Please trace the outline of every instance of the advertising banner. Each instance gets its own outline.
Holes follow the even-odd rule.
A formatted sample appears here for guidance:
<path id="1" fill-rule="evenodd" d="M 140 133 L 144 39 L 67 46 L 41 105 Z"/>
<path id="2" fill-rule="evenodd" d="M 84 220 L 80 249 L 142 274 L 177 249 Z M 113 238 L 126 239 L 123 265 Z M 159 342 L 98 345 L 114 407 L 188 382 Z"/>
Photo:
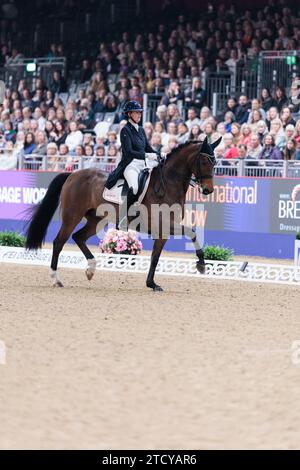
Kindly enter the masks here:
<path id="1" fill-rule="evenodd" d="M 293 257 L 295 235 L 300 229 L 300 180 L 292 179 L 242 178 L 234 177 L 215 177 L 215 190 L 211 195 L 205 196 L 200 193 L 197 187 L 189 187 L 185 212 L 185 224 L 193 226 L 204 231 L 206 243 L 223 242 L 240 253 L 262 255 L 268 246 L 268 256 Z M 22 222 L 28 220 L 29 216 L 28 210 L 43 198 L 51 181 L 57 173 L 37 172 L 1 171 L 0 176 L 0 230 L 16 226 L 20 228 Z M 182 250 L 184 245 L 174 241 L 168 242 L 168 248 L 172 250 Z M 52 237 L 52 232 L 58 228 L 59 212 L 57 211 L 49 231 Z"/>

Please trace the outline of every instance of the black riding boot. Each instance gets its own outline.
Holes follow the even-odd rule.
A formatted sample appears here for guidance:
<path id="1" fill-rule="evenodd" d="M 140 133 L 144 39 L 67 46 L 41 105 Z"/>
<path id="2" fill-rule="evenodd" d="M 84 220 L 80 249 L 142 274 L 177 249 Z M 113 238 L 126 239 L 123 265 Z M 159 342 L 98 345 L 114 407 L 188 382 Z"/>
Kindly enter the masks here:
<path id="1" fill-rule="evenodd" d="M 124 201 L 120 207 L 119 222 L 118 226 L 119 230 L 122 230 L 127 231 L 128 229 L 128 213 L 130 208 L 134 203 L 135 202 L 137 197 L 133 192 L 133 190 L 131 186 L 128 191 L 126 199 Z"/>

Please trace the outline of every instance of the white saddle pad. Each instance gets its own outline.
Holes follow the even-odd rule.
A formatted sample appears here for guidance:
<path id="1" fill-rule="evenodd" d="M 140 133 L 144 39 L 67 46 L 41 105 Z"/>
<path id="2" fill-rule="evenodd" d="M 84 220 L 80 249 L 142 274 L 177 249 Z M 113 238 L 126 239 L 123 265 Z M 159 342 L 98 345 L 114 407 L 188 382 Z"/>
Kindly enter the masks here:
<path id="1" fill-rule="evenodd" d="M 125 181 L 124 179 L 119 179 L 117 182 L 111 189 L 105 188 L 104 189 L 103 193 L 103 197 L 106 201 L 111 202 L 117 204 L 122 204 L 123 200 L 122 195 L 123 186 Z M 150 181 L 150 180 L 152 169 L 149 169 L 149 174 L 147 179 L 143 190 L 138 199 L 138 203 L 141 203 L 143 200 L 147 191 Z"/>

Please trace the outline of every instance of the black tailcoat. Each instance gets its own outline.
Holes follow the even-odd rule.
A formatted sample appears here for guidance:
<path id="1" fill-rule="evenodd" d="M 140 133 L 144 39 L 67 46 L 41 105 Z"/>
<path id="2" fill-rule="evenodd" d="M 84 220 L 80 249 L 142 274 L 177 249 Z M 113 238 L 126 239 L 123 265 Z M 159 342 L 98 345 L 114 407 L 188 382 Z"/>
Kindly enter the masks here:
<path id="1" fill-rule="evenodd" d="M 150 145 L 148 141 L 143 127 L 139 126 L 138 132 L 136 129 L 130 122 L 126 122 L 128 123 L 122 128 L 120 136 L 121 142 L 122 152 L 122 156 L 121 160 L 116 168 L 109 176 L 106 183 L 106 187 L 110 189 L 117 183 L 118 179 L 123 178 L 123 173 L 127 165 L 134 159 L 145 160 L 145 153 L 156 153 Z"/>

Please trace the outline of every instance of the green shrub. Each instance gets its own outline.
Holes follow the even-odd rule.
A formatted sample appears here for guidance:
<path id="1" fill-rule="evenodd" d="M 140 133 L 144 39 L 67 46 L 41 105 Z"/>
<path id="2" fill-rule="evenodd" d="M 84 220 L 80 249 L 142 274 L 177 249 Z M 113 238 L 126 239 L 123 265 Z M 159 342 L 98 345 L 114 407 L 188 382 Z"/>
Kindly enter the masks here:
<path id="1" fill-rule="evenodd" d="M 296 237 L 297 240 L 300 240 L 300 232 L 297 232 Z"/>
<path id="2" fill-rule="evenodd" d="M 228 261 L 232 260 L 232 259 L 234 252 L 232 249 L 217 245 L 205 245 L 204 250 L 204 259 L 207 260 L 213 260 Z"/>
<path id="3" fill-rule="evenodd" d="M 8 246 L 19 247 L 23 247 L 25 246 L 25 242 L 26 240 L 24 236 L 13 231 L 2 231 L 4 232 L 0 232 L 0 246 Z"/>

